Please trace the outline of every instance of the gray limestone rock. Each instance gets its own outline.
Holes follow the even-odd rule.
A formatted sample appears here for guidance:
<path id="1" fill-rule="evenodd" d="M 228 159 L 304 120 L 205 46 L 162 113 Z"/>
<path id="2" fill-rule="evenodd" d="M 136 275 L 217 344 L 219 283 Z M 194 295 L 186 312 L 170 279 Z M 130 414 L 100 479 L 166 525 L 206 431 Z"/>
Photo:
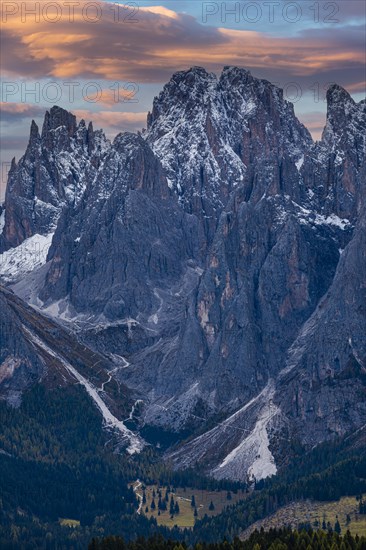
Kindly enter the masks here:
<path id="1" fill-rule="evenodd" d="M 173 431 L 202 430 L 216 422 L 215 428 L 171 455 L 177 466 L 193 465 L 200 459 L 215 476 L 269 475 L 275 471 L 269 447 L 281 453 L 275 439 L 280 431 L 308 446 L 359 428 L 365 421 L 365 233 L 365 102 L 356 103 L 339 85 L 329 88 L 327 121 L 321 142 L 314 143 L 280 89 L 240 68 L 226 67 L 219 78 L 198 67 L 175 74 L 154 102 L 144 134 L 119 134 L 112 144 L 64 110 L 54 107 L 46 117 L 41 137 L 33 124 L 27 154 L 11 168 L 5 205 L 6 218 L 1 247 L 15 247 L 31 234 L 55 231 L 46 266 L 16 287 L 18 293 L 70 328 L 77 328 L 87 345 L 123 363 L 115 376 L 144 401 L 142 423 Z M 266 467 L 255 457 L 262 452 L 268 458 Z M 218 439 L 222 441 L 220 453 L 214 455 Z M 230 428 L 216 420 L 226 418 Z M 36 279 L 38 287 L 26 290 Z"/>

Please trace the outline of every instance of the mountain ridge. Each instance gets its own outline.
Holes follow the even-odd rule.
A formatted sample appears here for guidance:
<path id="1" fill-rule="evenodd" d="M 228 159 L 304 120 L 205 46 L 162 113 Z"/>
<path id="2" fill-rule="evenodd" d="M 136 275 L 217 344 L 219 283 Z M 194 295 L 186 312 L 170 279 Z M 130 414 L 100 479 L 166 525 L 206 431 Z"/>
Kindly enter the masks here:
<path id="1" fill-rule="evenodd" d="M 130 389 L 134 398 L 141 401 L 135 429 L 150 426 L 182 434 L 191 431 L 193 439 L 166 454 L 176 467 L 193 466 L 198 460 L 211 475 L 236 479 L 259 478 L 275 473 L 277 461 L 283 459 L 285 441 L 296 440 L 307 447 L 360 428 L 366 421 L 366 411 L 363 404 L 366 319 L 362 304 L 366 270 L 364 250 L 365 146 L 362 129 L 366 127 L 365 102 L 356 103 L 342 87 L 332 86 L 327 92 L 328 114 L 321 142 L 314 142 L 280 89 L 240 68 L 226 67 L 219 78 L 197 67 L 174 74 L 153 104 L 146 131 L 141 135 L 120 133 L 112 143 L 66 111 L 56 107 L 46 116 L 41 136 L 33 123 L 27 153 L 10 171 L 5 208 L 5 225 L 0 243 L 5 251 L 40 232 L 54 233 L 45 265 L 18 279 L 12 290 L 44 314 L 71 329 L 77 325 L 81 339 L 97 353 L 128 358 L 128 367 L 116 370 L 115 379 Z M 45 187 L 45 207 L 33 217 L 39 186 Z M 216 418 L 225 418 L 196 438 Z M 343 398 L 351 413 L 338 405 Z M 326 420 L 338 413 L 337 421 Z"/>

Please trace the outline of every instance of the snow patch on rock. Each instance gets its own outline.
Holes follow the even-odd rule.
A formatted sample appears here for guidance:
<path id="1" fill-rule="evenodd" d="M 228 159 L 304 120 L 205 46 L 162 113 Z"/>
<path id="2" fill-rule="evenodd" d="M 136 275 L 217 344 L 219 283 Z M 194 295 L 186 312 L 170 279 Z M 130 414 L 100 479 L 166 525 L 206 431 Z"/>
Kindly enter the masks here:
<path id="1" fill-rule="evenodd" d="M 53 233 L 46 235 L 42 235 L 36 234 L 22 242 L 18 247 L 10 249 L 0 255 L 0 277 L 5 283 L 15 282 L 34 270 L 46 263 L 47 255 L 52 241 Z"/>
<path id="2" fill-rule="evenodd" d="M 0 234 L 1 234 L 5 225 L 5 209 L 4 209 L 1 214 L 0 217 Z"/>
<path id="3" fill-rule="evenodd" d="M 298 161 L 297 160 L 295 164 L 297 169 L 299 172 L 304 162 L 304 155 L 302 155 Z"/>

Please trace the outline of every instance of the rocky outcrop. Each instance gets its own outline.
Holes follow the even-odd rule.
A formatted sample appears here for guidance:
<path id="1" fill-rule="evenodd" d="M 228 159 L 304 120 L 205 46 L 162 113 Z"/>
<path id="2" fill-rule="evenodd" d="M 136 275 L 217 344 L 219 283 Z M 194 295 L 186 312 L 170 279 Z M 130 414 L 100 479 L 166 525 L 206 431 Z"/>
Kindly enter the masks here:
<path id="1" fill-rule="evenodd" d="M 28 305 L 7 288 L 0 286 L 0 301 L 1 305 L 0 320 L 1 349 L 0 358 L 0 398 L 7 400 L 12 406 L 19 406 L 23 392 L 40 382 L 49 390 L 57 387 L 80 383 L 102 415 L 105 427 L 116 432 L 120 441 L 127 441 L 133 446 L 132 453 L 141 450 L 143 443 L 141 439 L 130 432 L 119 418 L 126 418 L 133 405 L 128 389 L 122 384 L 117 383 L 110 374 L 124 367 L 123 357 L 116 360 L 94 351 L 79 340 L 74 331 L 67 330 L 49 316 L 43 315 Z"/>
<path id="2" fill-rule="evenodd" d="M 83 120 L 77 125 L 75 116 L 56 106 L 46 113 L 41 134 L 35 122 L 32 121 L 28 146 L 24 156 L 16 163 L 14 158 L 9 173 L 5 199 L 5 224 L 0 239 L 0 253 L 17 246 L 26 239 L 36 234 L 45 235 L 55 230 L 60 213 L 65 205 L 75 205 L 80 198 L 88 182 L 92 181 L 101 162 L 107 142 L 102 131 L 94 131 L 91 123 L 87 129 Z"/>

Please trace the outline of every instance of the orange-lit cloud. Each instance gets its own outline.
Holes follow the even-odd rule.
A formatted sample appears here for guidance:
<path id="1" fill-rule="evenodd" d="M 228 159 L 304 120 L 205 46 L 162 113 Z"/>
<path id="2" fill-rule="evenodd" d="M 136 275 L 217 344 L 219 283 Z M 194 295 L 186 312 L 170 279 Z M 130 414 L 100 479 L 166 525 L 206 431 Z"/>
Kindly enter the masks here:
<path id="1" fill-rule="evenodd" d="M 2 122 L 8 122 L 25 119 L 28 120 L 44 114 L 45 109 L 39 106 L 23 103 L 0 102 L 0 106 L 1 118 Z"/>
<path id="2" fill-rule="evenodd" d="M 192 16 L 178 13 L 163 7 L 140 8 L 133 23 L 126 21 L 115 21 L 110 5 L 103 10 L 103 16 L 95 23 L 85 20 L 79 8 L 75 8 L 74 21 L 70 22 L 67 16 L 52 24 L 41 17 L 39 23 L 29 16 L 24 24 L 18 16 L 9 16 L 3 27 L 3 45 L 8 51 L 3 60 L 3 70 L 8 76 L 72 78 L 97 78 L 111 80 L 130 80 L 138 82 L 162 82 L 170 78 L 173 72 L 194 65 L 203 65 L 209 70 L 218 70 L 225 64 L 244 66 L 248 68 L 278 71 L 285 75 L 301 78 L 313 74 L 362 68 L 365 58 L 361 40 L 357 41 L 354 37 L 363 34 L 362 26 L 349 28 L 341 25 L 335 33 L 330 29 L 314 29 L 303 31 L 294 37 L 276 37 L 264 32 L 216 28 L 201 24 Z M 350 32 L 354 39 L 349 40 Z"/>
<path id="3" fill-rule="evenodd" d="M 352 93 L 362 93 L 365 91 L 366 87 L 366 81 L 364 80 L 359 82 L 353 83 L 348 85 L 348 91 Z"/>
<path id="4" fill-rule="evenodd" d="M 111 108 L 115 107 L 120 108 L 122 104 L 127 104 L 132 101 L 137 101 L 138 90 L 137 86 L 135 87 L 132 83 L 128 83 L 123 86 L 116 83 L 111 85 L 111 87 L 102 89 L 99 94 L 98 103 Z"/>
<path id="5" fill-rule="evenodd" d="M 14 113 L 19 114 L 28 113 L 31 108 L 31 106 L 27 104 L 23 103 L 16 103 L 2 102 L 1 100 L 0 104 L 0 108 L 2 112 Z"/>

